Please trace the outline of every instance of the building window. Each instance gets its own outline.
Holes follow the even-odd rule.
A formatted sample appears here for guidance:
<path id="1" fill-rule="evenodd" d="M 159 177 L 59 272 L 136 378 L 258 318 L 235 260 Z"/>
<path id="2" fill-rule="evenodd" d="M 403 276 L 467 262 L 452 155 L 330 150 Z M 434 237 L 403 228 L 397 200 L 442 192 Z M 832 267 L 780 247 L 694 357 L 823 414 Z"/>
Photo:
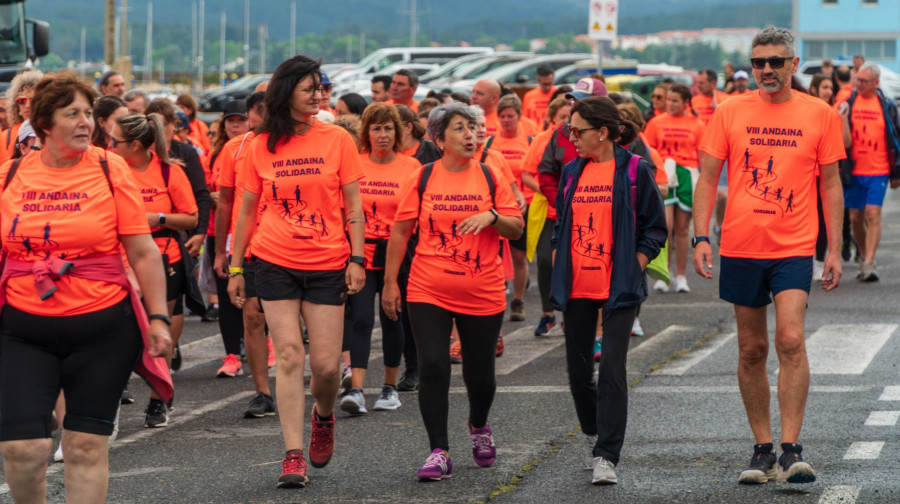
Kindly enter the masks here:
<path id="1" fill-rule="evenodd" d="M 864 46 L 864 56 L 868 59 L 881 59 L 883 56 L 882 46 L 884 41 L 880 40 L 874 40 L 870 41 L 865 41 Z"/>
<path id="2" fill-rule="evenodd" d="M 862 5 L 865 6 L 877 6 L 878 2 L 878 0 L 862 0 Z"/>
<path id="3" fill-rule="evenodd" d="M 803 58 L 808 59 L 824 59 L 823 42 L 819 41 L 809 41 L 804 44 L 805 57 Z"/>
<path id="4" fill-rule="evenodd" d="M 828 6 L 836 6 L 838 2 L 838 0 L 822 0 L 822 4 Z"/>

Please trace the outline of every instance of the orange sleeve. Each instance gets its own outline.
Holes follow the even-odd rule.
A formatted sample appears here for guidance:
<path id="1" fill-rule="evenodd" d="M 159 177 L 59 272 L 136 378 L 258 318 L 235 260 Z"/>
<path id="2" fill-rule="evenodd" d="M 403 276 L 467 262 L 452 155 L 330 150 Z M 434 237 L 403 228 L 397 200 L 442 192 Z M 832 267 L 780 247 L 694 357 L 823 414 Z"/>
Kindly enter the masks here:
<path id="1" fill-rule="evenodd" d="M 129 167 L 123 162 L 108 157 L 108 162 L 110 174 L 110 179 L 115 189 L 113 194 L 116 207 L 117 231 L 119 235 L 127 235 L 150 234 L 150 229 L 143 200 Z M 9 169 L 4 166 L 3 177 Z"/>
<path id="2" fill-rule="evenodd" d="M 510 183 L 514 183 L 516 179 L 512 172 L 511 166 L 503 155 L 495 151 L 489 149 L 488 153 L 488 157 L 486 160 L 486 164 L 497 169 L 507 178 Z"/>
<path id="3" fill-rule="evenodd" d="M 266 145 L 266 141 L 269 135 L 260 135 L 254 139 L 245 158 L 245 165 L 240 171 L 238 181 L 238 186 L 242 189 L 258 195 L 262 193 L 262 184 L 257 167 L 257 163 L 265 153 Z"/>
<path id="4" fill-rule="evenodd" d="M 657 146 L 657 142 L 658 142 L 656 137 L 658 128 L 657 125 L 659 121 L 652 121 L 647 123 L 645 128 L 643 132 L 647 140 L 649 147 L 653 147 L 655 149 Z M 654 116 L 655 119 L 660 116 Z"/>
<path id="5" fill-rule="evenodd" d="M 418 185 L 424 168 L 420 167 L 414 171 L 405 184 L 402 185 L 397 208 L 394 219 L 397 222 L 417 219 L 420 211 L 420 202 L 418 192 Z"/>
<path id="6" fill-rule="evenodd" d="M 205 152 L 210 153 L 212 150 L 211 144 L 208 133 L 209 133 L 209 128 L 206 123 L 198 119 L 195 119 L 199 132 L 199 141 L 201 145 Z"/>
<path id="7" fill-rule="evenodd" d="M 702 140 L 698 150 L 720 160 L 726 160 L 728 155 L 728 142 L 725 136 L 726 126 L 726 114 L 719 110 L 718 113 L 714 114 L 703 133 Z"/>
<path id="8" fill-rule="evenodd" d="M 168 187 L 169 194 L 172 201 L 172 205 L 176 213 L 194 214 L 198 212 L 198 209 L 190 182 L 185 173 L 183 168 L 179 165 L 172 165 L 170 171 L 170 175 Z"/>
<path id="9" fill-rule="evenodd" d="M 495 178 L 495 209 L 501 215 L 522 218 L 522 213 L 516 201 L 511 188 L 512 179 L 508 179 L 498 170 L 494 170 L 493 175 Z"/>
<path id="10" fill-rule="evenodd" d="M 218 173 L 217 186 L 224 187 L 234 188 L 236 184 L 236 176 L 234 166 L 234 156 L 229 144 L 226 144 L 216 158 L 212 172 Z"/>
<path id="11" fill-rule="evenodd" d="M 339 145 L 341 164 L 339 171 L 340 183 L 343 186 L 359 180 L 365 176 L 357 147 L 349 133 L 341 129 L 340 143 Z"/>
<path id="12" fill-rule="evenodd" d="M 839 115 L 831 109 L 825 113 L 824 134 L 820 137 L 817 151 L 818 165 L 821 166 L 836 162 L 846 157 L 846 153 L 843 147 L 842 126 L 842 122 Z"/>
<path id="13" fill-rule="evenodd" d="M 663 159 L 655 148 L 647 146 L 653 162 L 656 167 L 654 178 L 657 184 L 664 185 L 668 185 L 668 178 L 665 169 Z"/>

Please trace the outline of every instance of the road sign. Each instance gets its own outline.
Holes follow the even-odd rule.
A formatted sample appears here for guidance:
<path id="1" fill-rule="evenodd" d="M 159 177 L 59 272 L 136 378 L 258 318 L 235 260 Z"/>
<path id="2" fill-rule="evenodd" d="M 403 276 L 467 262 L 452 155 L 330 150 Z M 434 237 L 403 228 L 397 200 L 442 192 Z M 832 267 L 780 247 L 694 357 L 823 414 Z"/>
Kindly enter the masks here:
<path id="1" fill-rule="evenodd" d="M 592 39 L 599 40 L 613 41 L 616 37 L 617 33 L 618 17 L 618 0 L 591 0 L 589 8 L 589 21 L 588 34 Z"/>

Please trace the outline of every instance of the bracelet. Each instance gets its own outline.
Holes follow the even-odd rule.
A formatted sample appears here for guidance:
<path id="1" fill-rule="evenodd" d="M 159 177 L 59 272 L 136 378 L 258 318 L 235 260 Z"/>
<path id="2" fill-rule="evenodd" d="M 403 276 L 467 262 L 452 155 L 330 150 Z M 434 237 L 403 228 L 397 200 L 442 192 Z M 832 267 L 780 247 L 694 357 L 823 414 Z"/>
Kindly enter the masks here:
<path id="1" fill-rule="evenodd" d="M 148 320 L 159 320 L 163 321 L 166 325 L 171 326 L 172 322 L 171 318 L 167 315 L 163 314 L 151 314 L 149 315 L 148 316 Z"/>
<path id="2" fill-rule="evenodd" d="M 233 278 L 237 277 L 242 276 L 242 273 L 234 272 L 236 273 L 230 273 L 228 274 L 228 278 Z"/>
<path id="3" fill-rule="evenodd" d="M 230 274 L 234 273 L 235 274 L 240 274 L 244 272 L 244 268 L 240 267 L 229 267 L 228 269 L 228 273 Z"/>

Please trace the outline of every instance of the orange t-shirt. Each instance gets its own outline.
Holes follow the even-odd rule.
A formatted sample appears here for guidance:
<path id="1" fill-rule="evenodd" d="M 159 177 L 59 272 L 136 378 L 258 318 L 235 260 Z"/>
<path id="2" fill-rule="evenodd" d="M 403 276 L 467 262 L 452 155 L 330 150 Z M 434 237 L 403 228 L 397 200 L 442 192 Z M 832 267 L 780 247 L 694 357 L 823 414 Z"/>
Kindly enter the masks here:
<path id="1" fill-rule="evenodd" d="M 510 184 L 514 183 L 515 179 L 509 164 L 502 154 L 489 148 L 485 157 L 484 163 L 491 167 L 499 169 Z M 484 143 L 481 148 L 477 150 L 473 158 L 480 161 L 484 152 Z"/>
<path id="2" fill-rule="evenodd" d="M 366 175 L 360 182 L 360 192 L 365 219 L 365 238 L 370 240 L 375 239 L 389 239 L 394 222 L 394 217 L 402 190 L 402 184 L 410 180 L 411 174 L 422 166 L 420 162 L 412 157 L 398 153 L 394 160 L 387 164 L 377 164 L 370 159 L 368 153 L 362 153 L 360 157 L 362 167 Z M 382 269 L 371 267 L 376 244 L 366 243 L 365 247 L 366 269 Z"/>
<path id="3" fill-rule="evenodd" d="M 176 164 L 170 164 L 168 188 L 164 182 L 161 163 L 158 157 L 154 156 L 144 171 L 132 170 L 132 174 L 141 194 L 147 213 L 160 213 L 167 214 L 176 213 L 193 214 L 197 213 L 198 209 L 190 182 L 182 168 Z M 169 237 L 158 237 L 153 239 L 159 248 L 161 254 L 167 254 L 170 264 L 176 264 L 182 257 L 179 245 L 176 239 Z M 156 227 L 151 230 L 156 231 L 164 228 Z"/>
<path id="4" fill-rule="evenodd" d="M 238 186 L 244 190 L 260 195 L 260 203 L 266 206 L 251 244 L 254 255 L 279 266 L 298 270 L 321 271 L 342 270 L 345 266 L 350 254 L 349 242 L 343 231 L 344 227 L 342 212 L 342 186 L 358 181 L 364 176 L 356 144 L 348 132 L 339 126 L 315 121 L 309 131 L 303 135 L 294 135 L 278 145 L 274 154 L 267 149 L 268 132 L 257 136 L 251 144 L 247 164 L 240 170 Z"/>
<path id="5" fill-rule="evenodd" d="M 540 124 L 527 117 L 521 116 L 519 123 L 519 130 L 523 133 L 528 136 L 535 136 L 543 130 Z"/>
<path id="6" fill-rule="evenodd" d="M 237 182 L 241 168 L 245 166 L 245 162 L 249 152 L 252 141 L 257 135 L 252 131 L 240 136 L 230 139 L 224 146 L 216 161 L 218 175 L 217 178 L 218 186 L 233 188 L 234 194 L 231 219 L 227 233 L 233 235 L 242 204 L 243 198 L 243 190 L 237 186 Z M 249 246 L 245 256 L 249 257 Z M 260 222 L 258 216 L 256 224 Z M 230 242 L 228 247 L 230 251 Z"/>
<path id="7" fill-rule="evenodd" d="M 538 180 L 538 167 L 542 157 L 552 137 L 555 128 L 549 128 L 541 132 L 538 135 L 534 136 L 523 161 L 523 170 L 529 172 Z M 547 218 L 555 220 L 557 216 L 555 207 L 548 204 Z"/>
<path id="8" fill-rule="evenodd" d="M 414 112 L 418 113 L 419 102 L 413 99 L 409 105 L 406 105 L 408 107 Z M 384 102 L 384 104 L 389 105 L 404 105 L 404 104 L 395 103 L 393 100 L 389 99 Z"/>
<path id="9" fill-rule="evenodd" d="M 48 167 L 42 161 L 40 153 L 32 153 L 23 158 L 14 177 L 0 198 L 0 241 L 11 259 L 32 262 L 55 256 L 61 258 L 84 258 L 121 254 L 120 235 L 150 234 L 146 212 L 128 165 L 118 156 L 108 158 L 110 180 L 115 189 L 112 193 L 100 165 L 102 149 L 91 149 L 82 154 L 81 162 L 72 167 L 60 169 Z M 68 316 L 95 312 L 110 307 L 125 298 L 128 292 L 116 284 L 67 276 L 56 282 L 58 290 L 43 302 L 35 287 L 33 274 L 9 279 L 4 290 L 8 304 L 26 312 L 46 316 Z M 4 181 L 11 166 L 11 161 L 0 167 L 0 181 Z"/>
<path id="10" fill-rule="evenodd" d="M 511 138 L 507 138 L 500 135 L 494 136 L 493 140 L 487 139 L 491 143 L 488 152 L 492 151 L 500 153 L 506 160 L 510 167 L 515 182 L 524 196 L 527 203 L 532 202 L 534 191 L 523 184 L 522 175 L 524 169 L 523 162 L 530 145 L 529 137 L 525 132 L 520 130 L 519 134 L 515 137 Z"/>
<path id="11" fill-rule="evenodd" d="M 497 111 L 495 111 L 489 114 L 485 114 L 486 128 L 486 137 L 495 136 L 500 134 L 501 128 Z"/>
<path id="12" fill-rule="evenodd" d="M 654 176 L 655 182 L 659 185 L 668 185 L 668 178 L 664 166 L 664 160 L 657 150 L 651 146 L 644 132 L 638 132 L 638 136 L 647 148 L 649 152 L 654 165 L 657 167 Z"/>
<path id="13" fill-rule="evenodd" d="M 712 98 L 701 93 L 692 97 L 691 102 L 691 108 L 696 111 L 698 115 L 697 117 L 705 124 L 707 124 L 711 118 L 716 107 L 713 107 L 713 101 L 716 100 L 716 106 L 721 105 L 730 96 L 722 91 L 716 90 Z"/>
<path id="14" fill-rule="evenodd" d="M 858 176 L 869 176 L 890 175 L 890 165 L 886 141 L 884 116 L 877 96 L 866 98 L 859 94 L 855 100 L 851 111 L 852 133 L 852 143 L 851 152 L 855 163 L 852 174 Z"/>
<path id="15" fill-rule="evenodd" d="M 418 185 L 422 170 L 417 170 L 403 189 L 395 217 L 396 221 L 418 220 L 419 239 L 409 278 L 408 301 L 433 304 L 454 312 L 475 315 L 492 315 L 503 311 L 506 306 L 504 271 L 499 253 L 499 235 L 493 227 L 489 227 L 476 234 L 458 235 L 457 226 L 467 217 L 487 211 L 493 206 L 500 215 L 521 218 L 521 213 L 514 199 L 509 181 L 495 168 L 490 169 L 495 182 L 495 207 L 491 202 L 489 187 L 478 161 L 473 159 L 466 171 L 455 173 L 447 171 L 443 166 L 443 160 L 436 161 L 420 205 Z"/>
<path id="16" fill-rule="evenodd" d="M 402 154 L 403 154 L 410 157 L 414 156 L 420 146 L 421 145 L 418 145 L 402 150 Z"/>
<path id="17" fill-rule="evenodd" d="M 523 95 L 522 100 L 523 117 L 527 117 L 539 124 L 543 122 L 552 95 L 556 90 L 556 86 L 552 86 L 551 90 L 547 93 L 542 93 L 540 86 L 528 91 Z"/>
<path id="18" fill-rule="evenodd" d="M 210 153 L 212 149 L 211 143 L 208 135 L 209 129 L 205 122 L 198 119 L 195 119 L 189 123 L 189 128 L 188 138 L 192 141 L 194 145 L 200 147 L 204 153 Z M 224 127 L 224 122 L 222 126 Z"/>
<path id="19" fill-rule="evenodd" d="M 845 158 L 839 120 L 827 104 L 817 98 L 795 91 L 791 100 L 782 104 L 767 104 L 758 93 L 731 98 L 719 108 L 709 125 L 700 148 L 703 153 L 728 162 L 728 200 L 722 234 L 720 252 L 722 256 L 743 258 L 772 259 L 813 255 L 818 229 L 815 175 L 816 165 L 826 165 Z"/>
<path id="20" fill-rule="evenodd" d="M 847 100 L 851 96 L 853 91 L 853 87 L 850 83 L 840 88 L 835 96 L 835 97 L 833 106 L 835 110 L 839 109 L 840 104 Z"/>
<path id="21" fill-rule="evenodd" d="M 656 117 L 653 122 L 648 123 L 644 133 L 650 147 L 655 148 L 663 158 L 673 158 L 678 165 L 693 168 L 699 167 L 699 155 L 698 150 L 705 131 L 705 124 L 688 112 L 678 118 L 667 113 Z"/>
<path id="22" fill-rule="evenodd" d="M 575 189 L 572 201 L 571 257 L 572 277 L 571 298 L 599 299 L 609 299 L 611 266 L 611 253 L 613 246 L 612 213 L 612 192 L 615 168 L 615 160 L 598 163 L 591 162 L 586 165 Z"/>

